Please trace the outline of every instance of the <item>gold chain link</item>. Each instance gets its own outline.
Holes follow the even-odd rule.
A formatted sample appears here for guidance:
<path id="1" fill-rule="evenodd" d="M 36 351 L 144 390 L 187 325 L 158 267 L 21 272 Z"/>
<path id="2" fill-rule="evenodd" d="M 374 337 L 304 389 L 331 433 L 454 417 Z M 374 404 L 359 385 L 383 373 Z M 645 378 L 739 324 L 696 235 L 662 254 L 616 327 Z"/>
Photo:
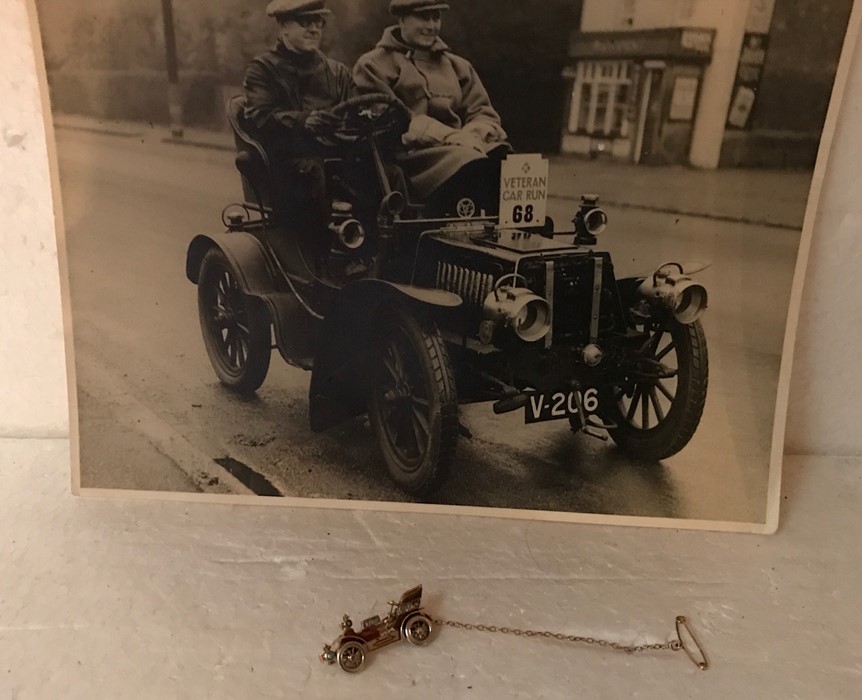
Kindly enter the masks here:
<path id="1" fill-rule="evenodd" d="M 629 653 L 648 651 L 668 650 L 677 651 L 683 648 L 680 640 L 673 640 L 669 642 L 638 645 L 626 645 L 598 638 L 564 634 L 547 631 L 537 631 L 481 624 L 474 624 L 442 619 L 431 619 L 435 624 L 449 627 L 495 633 L 510 634 L 517 636 L 550 638 L 558 640 L 595 645 L 611 648 Z"/>

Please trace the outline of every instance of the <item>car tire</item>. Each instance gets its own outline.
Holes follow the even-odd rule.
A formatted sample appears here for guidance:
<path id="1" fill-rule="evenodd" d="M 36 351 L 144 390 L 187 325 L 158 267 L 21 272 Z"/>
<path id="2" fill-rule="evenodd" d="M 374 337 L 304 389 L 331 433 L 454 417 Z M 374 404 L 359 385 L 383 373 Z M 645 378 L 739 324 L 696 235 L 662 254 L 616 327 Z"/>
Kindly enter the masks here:
<path id="1" fill-rule="evenodd" d="M 205 348 L 216 374 L 223 385 L 240 394 L 252 394 L 261 386 L 268 372 L 271 356 L 271 323 L 268 311 L 261 300 L 244 294 L 238 284 L 236 271 L 221 249 L 213 246 L 203 258 L 198 281 L 198 312 Z"/>
<path id="2" fill-rule="evenodd" d="M 369 404 L 369 417 L 382 455 L 392 478 L 403 490 L 419 498 L 430 497 L 445 480 L 455 455 L 459 430 L 457 393 L 453 371 L 446 346 L 435 324 L 428 318 L 417 315 L 403 306 L 395 305 L 384 311 L 372 368 Z"/>
<path id="3" fill-rule="evenodd" d="M 675 455 L 687 445 L 698 427 L 705 405 L 708 382 L 708 355 L 705 335 L 700 320 L 687 326 L 672 319 L 667 325 L 650 330 L 654 342 L 644 354 L 645 359 L 672 364 L 670 359 L 674 354 L 677 374 L 671 387 L 667 380 L 635 382 L 616 387 L 602 397 L 603 417 L 617 426 L 608 431 L 615 443 L 632 456 L 645 461 L 659 461 Z M 665 344 L 667 335 L 672 342 Z"/>
<path id="4" fill-rule="evenodd" d="M 339 647 L 336 658 L 339 668 L 348 673 L 357 673 L 363 669 L 366 663 L 367 657 L 367 647 L 363 642 L 356 640 L 346 640 Z"/>
<path id="5" fill-rule="evenodd" d="M 418 646 L 424 646 L 429 643 L 432 630 L 432 623 L 430 619 L 423 614 L 419 613 L 406 618 L 402 626 L 402 635 L 410 644 Z"/>

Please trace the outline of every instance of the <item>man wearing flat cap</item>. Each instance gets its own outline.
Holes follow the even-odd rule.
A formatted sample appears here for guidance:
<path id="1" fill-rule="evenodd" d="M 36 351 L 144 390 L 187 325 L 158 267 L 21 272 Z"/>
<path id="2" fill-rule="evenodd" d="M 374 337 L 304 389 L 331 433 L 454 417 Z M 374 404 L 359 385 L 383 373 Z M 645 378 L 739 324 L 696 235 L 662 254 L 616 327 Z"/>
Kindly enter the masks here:
<path id="1" fill-rule="evenodd" d="M 329 215 L 325 194 L 325 178 L 323 160 L 329 147 L 321 141 L 338 121 L 329 110 L 335 105 L 349 98 L 353 87 L 350 71 L 346 66 L 324 55 L 320 50 L 322 32 L 331 13 L 325 6 L 325 0 L 274 0 L 267 6 L 267 13 L 279 23 L 279 40 L 274 48 L 256 57 L 248 66 L 244 82 L 246 101 L 245 116 L 252 122 L 268 149 L 276 168 L 300 187 L 286 187 L 286 191 L 294 193 L 293 206 L 310 217 L 311 226 L 323 228 Z"/>
<path id="2" fill-rule="evenodd" d="M 471 62 L 453 53 L 440 36 L 443 12 L 449 8 L 449 4 L 432 0 L 391 0 L 389 10 L 398 23 L 387 28 L 374 49 L 359 58 L 354 67 L 353 79 L 359 92 L 381 92 L 397 96 L 413 112 L 410 127 L 402 140 L 407 149 L 397 160 L 409 180 L 413 194 L 423 201 L 447 199 L 449 193 L 464 185 L 487 184 L 488 191 L 483 194 L 483 208 L 493 211 L 498 193 L 499 161 L 511 150 L 499 116 L 491 104 L 488 94 Z"/>

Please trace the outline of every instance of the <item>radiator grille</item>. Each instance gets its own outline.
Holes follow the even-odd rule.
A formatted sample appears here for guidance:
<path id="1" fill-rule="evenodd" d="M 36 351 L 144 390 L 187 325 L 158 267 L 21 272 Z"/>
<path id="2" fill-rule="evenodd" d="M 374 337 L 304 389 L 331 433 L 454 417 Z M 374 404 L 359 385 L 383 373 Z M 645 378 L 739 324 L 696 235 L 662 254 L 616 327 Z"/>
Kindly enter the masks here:
<path id="1" fill-rule="evenodd" d="M 461 266 L 439 262 L 437 269 L 436 287 L 457 294 L 466 302 L 481 306 L 486 298 L 493 290 L 493 275 L 480 273 Z"/>

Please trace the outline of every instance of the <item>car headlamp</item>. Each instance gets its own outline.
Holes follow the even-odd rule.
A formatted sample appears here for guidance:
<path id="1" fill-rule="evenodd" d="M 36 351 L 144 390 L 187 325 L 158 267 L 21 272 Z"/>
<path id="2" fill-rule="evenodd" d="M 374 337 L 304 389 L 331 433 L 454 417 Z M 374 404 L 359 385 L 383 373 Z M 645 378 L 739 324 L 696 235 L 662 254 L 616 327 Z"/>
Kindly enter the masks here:
<path id="1" fill-rule="evenodd" d="M 640 285 L 638 289 L 639 294 L 649 300 L 660 304 L 671 311 L 677 321 L 683 324 L 692 324 L 700 318 L 707 307 L 708 297 L 706 287 L 682 273 L 683 267 L 677 263 L 665 263 Z M 675 268 L 680 272 L 675 272 Z"/>
<path id="2" fill-rule="evenodd" d="M 487 296 L 483 306 L 486 319 L 509 328 L 524 342 L 534 342 L 545 337 L 551 328 L 551 307 L 547 301 L 526 288 L 502 286 Z"/>
<path id="3" fill-rule="evenodd" d="M 584 225 L 588 233 L 596 237 L 605 231 L 608 223 L 608 217 L 603 209 L 597 207 L 587 210 L 584 214 Z"/>
<path id="4" fill-rule="evenodd" d="M 351 218 L 338 225 L 335 230 L 336 234 L 341 245 L 348 250 L 355 250 L 361 247 L 365 243 L 366 235 L 363 225 L 357 220 Z"/>

